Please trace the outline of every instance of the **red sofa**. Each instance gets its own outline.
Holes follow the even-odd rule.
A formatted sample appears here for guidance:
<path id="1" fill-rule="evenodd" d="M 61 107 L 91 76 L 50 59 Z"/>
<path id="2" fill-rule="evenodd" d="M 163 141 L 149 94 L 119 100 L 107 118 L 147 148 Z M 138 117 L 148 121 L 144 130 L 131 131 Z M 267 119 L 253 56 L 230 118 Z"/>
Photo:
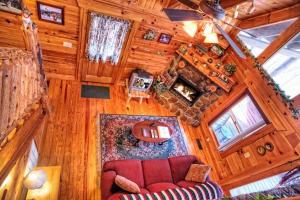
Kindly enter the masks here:
<path id="1" fill-rule="evenodd" d="M 116 175 L 120 175 L 129 179 L 133 181 L 138 184 L 141 189 L 141 193 L 150 193 L 170 189 L 181 187 L 188 187 L 196 185 L 198 183 L 185 181 L 185 177 L 188 171 L 191 164 L 197 163 L 201 164 L 203 162 L 198 161 L 196 157 L 190 155 L 188 156 L 182 156 L 174 157 L 166 159 L 142 160 L 119 160 L 107 162 L 104 164 L 103 169 L 101 180 L 101 190 L 102 200 L 109 200 L 118 199 L 126 192 L 121 190 L 114 184 L 114 180 Z M 220 193 L 220 196 L 222 196 L 222 192 L 221 188 L 217 188 Z"/>

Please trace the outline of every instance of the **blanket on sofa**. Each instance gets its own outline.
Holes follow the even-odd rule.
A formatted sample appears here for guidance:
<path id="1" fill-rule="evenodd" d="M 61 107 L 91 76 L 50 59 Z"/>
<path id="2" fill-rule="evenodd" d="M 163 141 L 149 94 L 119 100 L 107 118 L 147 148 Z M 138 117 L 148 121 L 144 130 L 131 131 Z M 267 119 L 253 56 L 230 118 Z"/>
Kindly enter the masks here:
<path id="1" fill-rule="evenodd" d="M 222 192 L 219 186 L 212 182 L 207 181 L 207 182 L 187 188 L 179 188 L 164 190 L 165 191 L 156 192 L 148 194 L 124 194 L 121 198 L 121 200 L 207 200 L 218 199 L 222 198 Z"/>

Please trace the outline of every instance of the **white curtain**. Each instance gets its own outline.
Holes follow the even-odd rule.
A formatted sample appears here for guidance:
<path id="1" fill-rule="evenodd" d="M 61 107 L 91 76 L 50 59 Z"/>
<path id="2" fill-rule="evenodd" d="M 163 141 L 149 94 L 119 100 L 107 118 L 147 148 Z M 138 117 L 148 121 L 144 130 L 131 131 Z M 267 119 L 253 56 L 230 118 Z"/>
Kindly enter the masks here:
<path id="1" fill-rule="evenodd" d="M 100 60 L 104 63 L 109 60 L 110 60 L 112 64 L 117 64 L 119 60 L 122 49 L 127 33 L 131 26 L 131 24 L 129 21 L 116 18 L 95 13 L 91 13 L 91 21 L 87 49 L 86 51 L 88 59 L 91 61 L 98 62 Z"/>

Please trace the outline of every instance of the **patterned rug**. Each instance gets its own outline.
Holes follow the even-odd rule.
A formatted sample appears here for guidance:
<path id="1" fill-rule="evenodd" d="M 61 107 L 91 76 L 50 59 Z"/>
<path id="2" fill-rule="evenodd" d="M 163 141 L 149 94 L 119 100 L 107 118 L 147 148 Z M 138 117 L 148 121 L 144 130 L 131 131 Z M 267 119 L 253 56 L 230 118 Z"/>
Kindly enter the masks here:
<path id="1" fill-rule="evenodd" d="M 134 159 L 142 159 L 167 158 L 172 156 L 187 155 L 188 153 L 184 139 L 178 122 L 176 117 L 162 117 L 150 116 L 128 115 L 118 115 L 100 114 L 99 117 L 100 122 L 100 126 L 98 132 L 98 153 L 102 152 L 100 157 L 102 166 L 105 162 L 113 160 Z M 131 133 L 131 130 L 134 124 L 145 120 L 157 120 L 168 124 L 171 128 L 173 132 L 171 139 L 164 143 L 160 145 L 148 142 L 140 141 L 138 145 L 135 145 L 137 140 Z"/>

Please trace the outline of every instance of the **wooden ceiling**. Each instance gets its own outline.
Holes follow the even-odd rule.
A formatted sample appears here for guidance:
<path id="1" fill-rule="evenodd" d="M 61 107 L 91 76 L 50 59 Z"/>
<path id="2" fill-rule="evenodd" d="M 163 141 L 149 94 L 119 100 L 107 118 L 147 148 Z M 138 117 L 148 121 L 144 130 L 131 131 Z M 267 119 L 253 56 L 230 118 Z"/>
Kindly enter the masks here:
<path id="1" fill-rule="evenodd" d="M 125 79 L 129 77 L 133 69 L 138 68 L 143 68 L 151 73 L 155 74 L 159 73 L 169 65 L 173 57 L 175 50 L 181 42 L 194 42 L 197 40 L 188 36 L 182 29 L 182 23 L 174 23 L 170 22 L 162 11 L 162 8 L 183 6 L 173 0 L 66 0 L 41 0 L 41 2 L 64 7 L 65 13 L 65 25 L 58 25 L 38 20 L 36 0 L 22 0 L 33 14 L 32 18 L 39 28 L 39 36 L 43 52 L 44 63 L 48 78 L 56 78 L 94 82 L 118 84 L 123 83 Z M 94 11 L 131 20 L 135 23 L 124 49 L 120 63 L 114 67 L 108 63 L 92 63 L 88 62 L 85 56 L 85 48 L 88 29 L 88 13 Z M 243 0 L 222 0 L 222 5 L 226 7 L 228 16 L 227 20 L 234 24 L 237 20 L 230 19 L 234 5 L 240 4 L 239 19 L 246 22 L 248 18 L 260 16 L 266 13 L 285 8 L 300 2 L 300 0 L 287 0 L 283 1 L 275 0 L 266 1 L 260 0 L 255 0 L 256 11 L 250 15 L 245 14 L 250 2 Z M 21 18 L 20 16 L 0 11 L 0 46 L 12 46 L 25 47 L 20 30 L 21 24 Z M 171 43 L 167 45 L 152 41 L 142 40 L 143 36 L 148 29 L 154 29 L 158 34 L 163 33 L 171 34 L 173 37 Z M 63 46 L 64 41 L 72 43 L 72 47 L 68 48 Z M 225 27 L 229 31 L 229 27 Z"/>

